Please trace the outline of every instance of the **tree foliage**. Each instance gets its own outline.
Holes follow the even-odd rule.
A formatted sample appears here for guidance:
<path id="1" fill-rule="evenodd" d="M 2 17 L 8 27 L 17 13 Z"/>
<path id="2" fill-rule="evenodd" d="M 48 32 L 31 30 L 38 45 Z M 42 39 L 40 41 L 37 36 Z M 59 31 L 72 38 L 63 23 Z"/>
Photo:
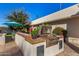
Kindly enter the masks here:
<path id="1" fill-rule="evenodd" d="M 9 15 L 8 16 L 7 18 L 11 21 L 16 22 L 23 24 L 26 22 L 28 23 L 28 18 L 29 18 L 27 14 L 22 11 L 15 11 Z"/>
<path id="2" fill-rule="evenodd" d="M 20 24 L 24 24 L 22 25 L 25 26 L 20 28 L 24 29 L 22 28 L 27 27 L 31 24 L 30 23 L 28 20 L 29 16 L 28 18 L 28 14 L 27 14 L 21 10 L 22 11 L 15 11 L 11 13 L 11 14 L 7 16 L 7 19 L 12 22 L 16 22 Z M 20 29 L 18 26 L 17 28 L 9 26 L 11 27 L 9 28 L 16 30 L 16 29 Z"/>

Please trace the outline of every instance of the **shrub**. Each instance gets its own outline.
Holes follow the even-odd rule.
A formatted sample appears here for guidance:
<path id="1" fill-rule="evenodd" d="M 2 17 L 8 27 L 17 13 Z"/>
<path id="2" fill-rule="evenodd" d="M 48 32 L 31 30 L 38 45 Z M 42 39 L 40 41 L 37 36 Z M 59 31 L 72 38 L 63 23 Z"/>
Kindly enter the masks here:
<path id="1" fill-rule="evenodd" d="M 36 29 L 32 30 L 31 34 L 33 39 L 34 38 L 35 38 L 39 36 L 39 30 L 42 28 L 38 27 Z"/>
<path id="2" fill-rule="evenodd" d="M 57 27 L 53 30 L 53 34 L 59 35 L 63 35 L 63 32 L 62 32 L 64 29 L 60 27 Z"/>
<path id="3" fill-rule="evenodd" d="M 63 36 L 66 37 L 67 37 L 67 30 L 63 30 L 62 33 L 63 31 Z"/>

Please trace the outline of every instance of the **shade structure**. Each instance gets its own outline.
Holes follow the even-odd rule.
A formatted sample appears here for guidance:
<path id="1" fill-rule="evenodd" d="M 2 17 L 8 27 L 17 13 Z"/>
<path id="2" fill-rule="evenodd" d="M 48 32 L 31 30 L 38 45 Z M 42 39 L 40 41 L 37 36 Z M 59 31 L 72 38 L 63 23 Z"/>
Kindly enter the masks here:
<path id="1" fill-rule="evenodd" d="M 15 22 L 5 22 L 7 23 L 3 23 L 6 25 L 16 27 L 23 27 L 25 25 Z"/>

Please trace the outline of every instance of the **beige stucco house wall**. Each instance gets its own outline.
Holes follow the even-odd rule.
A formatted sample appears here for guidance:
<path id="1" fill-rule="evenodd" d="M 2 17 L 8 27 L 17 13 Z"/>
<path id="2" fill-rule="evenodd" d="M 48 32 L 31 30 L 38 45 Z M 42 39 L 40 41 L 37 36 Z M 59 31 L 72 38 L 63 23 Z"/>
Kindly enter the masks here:
<path id="1" fill-rule="evenodd" d="M 31 25 L 35 25 L 48 22 L 57 21 L 64 18 L 67 18 L 75 14 L 79 11 L 79 4 L 75 4 L 77 5 L 74 5 L 70 7 L 64 9 L 56 12 L 54 13 L 52 13 L 43 17 L 37 19 L 33 21 L 32 21 Z M 51 8 L 52 8 L 52 7 L 51 6 Z"/>
<path id="2" fill-rule="evenodd" d="M 71 16 L 77 13 L 78 11 L 79 13 L 79 5 L 77 4 L 75 5 L 70 7 L 59 11 L 44 17 L 37 19 L 33 21 L 32 21 L 31 25 L 35 25 L 39 24 L 48 23 L 52 25 L 52 32 L 54 28 L 57 27 L 62 27 L 68 31 L 68 36 L 71 37 L 78 37 L 79 39 L 79 16 Z M 41 20 L 41 21 L 40 22 L 40 20 Z"/>
<path id="3" fill-rule="evenodd" d="M 67 27 L 68 32 L 69 36 L 74 37 L 78 37 L 79 39 L 79 18 L 74 18 L 76 19 L 72 18 L 70 19 L 72 20 L 68 22 Z"/>
<path id="4" fill-rule="evenodd" d="M 61 27 L 67 30 L 68 32 L 68 36 L 71 37 L 75 37 L 79 38 L 79 16 L 75 17 L 77 16 L 69 18 L 63 20 L 63 19 L 57 21 L 51 22 L 48 23 L 52 25 L 52 32 L 53 30 L 53 29 L 57 27 Z"/>

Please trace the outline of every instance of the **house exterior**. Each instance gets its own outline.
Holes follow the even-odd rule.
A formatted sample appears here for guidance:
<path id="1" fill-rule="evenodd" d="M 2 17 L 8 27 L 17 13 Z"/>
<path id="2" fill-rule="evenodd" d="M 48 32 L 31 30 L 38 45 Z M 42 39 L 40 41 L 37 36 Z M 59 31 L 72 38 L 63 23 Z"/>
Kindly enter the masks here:
<path id="1" fill-rule="evenodd" d="M 37 19 L 33 21 L 32 21 L 31 25 L 35 26 L 40 25 L 45 26 L 43 25 L 48 24 L 48 28 L 50 24 L 52 26 L 51 30 L 52 28 L 51 32 L 57 27 L 61 27 L 65 29 L 66 30 L 67 30 L 69 38 L 70 37 L 79 38 L 79 26 L 78 28 L 79 22 L 79 16 L 77 15 L 76 15 L 79 11 L 79 5 L 78 4 L 74 5 L 70 7 L 59 11 L 54 13 L 41 18 Z M 28 34 L 22 33 L 16 33 L 15 37 L 15 41 L 17 45 L 22 51 L 24 56 L 48 56 L 57 55 L 59 53 L 64 51 L 64 39 L 63 41 L 64 37 L 63 36 L 59 38 L 58 43 L 54 45 L 47 47 L 46 48 L 47 44 L 47 40 L 48 40 L 45 36 L 45 41 L 41 42 L 37 41 L 39 39 L 40 41 L 41 39 L 44 40 L 44 38 L 39 37 L 42 39 L 37 38 L 37 39 L 32 39 L 32 37 L 30 42 L 30 38 L 29 40 L 30 36 L 28 39 Z M 79 44 L 79 40 L 77 40 L 76 44 L 78 42 Z M 33 43 L 35 42 L 40 42 L 38 43 Z"/>
<path id="2" fill-rule="evenodd" d="M 74 5 L 65 9 L 59 11 L 51 14 L 43 17 L 35 20 L 33 21 L 32 21 L 31 25 L 38 25 L 42 24 L 47 23 L 51 25 L 52 25 L 52 32 L 53 30 L 54 29 L 57 27 L 61 27 L 67 30 L 69 38 L 70 37 L 72 37 L 79 38 L 79 26 L 78 28 L 79 22 L 79 17 L 77 14 L 76 16 L 75 14 L 79 12 L 79 5 L 77 4 Z M 73 16 L 74 14 L 75 16 Z"/>

